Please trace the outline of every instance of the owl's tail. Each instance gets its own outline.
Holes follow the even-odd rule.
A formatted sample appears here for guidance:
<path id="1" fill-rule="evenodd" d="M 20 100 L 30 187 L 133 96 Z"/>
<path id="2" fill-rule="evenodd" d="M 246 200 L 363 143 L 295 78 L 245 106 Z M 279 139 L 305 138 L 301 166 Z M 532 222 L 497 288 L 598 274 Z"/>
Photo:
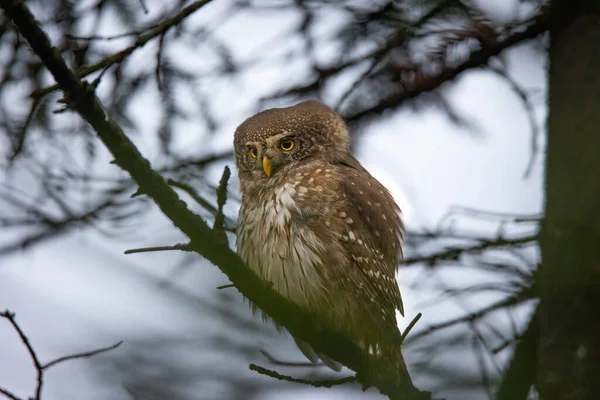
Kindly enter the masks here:
<path id="1" fill-rule="evenodd" d="M 402 353 L 401 349 L 394 349 L 393 351 L 385 352 L 376 351 L 380 357 L 381 356 L 384 362 L 387 378 L 400 381 L 411 386 L 413 385 L 407 366 Z M 313 363 L 317 364 L 320 360 L 328 367 L 336 372 L 340 372 L 343 365 L 323 354 L 318 353 L 307 343 L 299 339 L 294 338 L 295 343 L 302 353 Z M 396 352 L 394 357 L 394 352 Z"/>
<path id="2" fill-rule="evenodd" d="M 397 393 L 411 399 L 431 399 L 430 395 L 426 392 L 419 392 L 414 386 L 401 350 L 395 346 L 392 351 L 379 351 L 375 352 L 381 357 L 381 363 L 377 363 L 380 368 L 370 369 L 362 372 L 363 374 L 370 375 L 367 380 L 371 380 L 375 384 L 381 389 L 384 387 L 387 393 Z M 342 364 L 322 354 L 317 353 L 309 344 L 301 340 L 294 338 L 294 340 L 301 351 L 310 361 L 316 364 L 321 360 L 328 367 L 337 372 L 341 372 Z"/>

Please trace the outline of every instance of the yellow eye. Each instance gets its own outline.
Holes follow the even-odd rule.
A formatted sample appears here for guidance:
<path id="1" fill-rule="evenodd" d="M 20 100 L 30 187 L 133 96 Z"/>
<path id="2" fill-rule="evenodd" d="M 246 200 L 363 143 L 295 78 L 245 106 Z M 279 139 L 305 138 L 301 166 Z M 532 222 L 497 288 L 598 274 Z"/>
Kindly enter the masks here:
<path id="1" fill-rule="evenodd" d="M 257 157 L 257 152 L 256 148 L 252 147 L 249 150 L 250 155 L 251 157 L 256 159 Z"/>
<path id="2" fill-rule="evenodd" d="M 280 144 L 282 150 L 287 151 L 288 151 L 292 150 L 294 146 L 294 142 L 293 140 L 288 138 L 283 138 Z"/>

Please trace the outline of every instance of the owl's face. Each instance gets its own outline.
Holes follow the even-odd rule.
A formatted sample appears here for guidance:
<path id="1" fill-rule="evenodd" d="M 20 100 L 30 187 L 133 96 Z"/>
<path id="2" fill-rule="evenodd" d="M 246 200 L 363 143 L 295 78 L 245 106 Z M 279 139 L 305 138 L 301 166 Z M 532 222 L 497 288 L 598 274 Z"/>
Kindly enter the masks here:
<path id="1" fill-rule="evenodd" d="M 234 140 L 234 145 L 236 156 L 236 161 L 243 189 L 250 181 L 254 184 L 266 184 L 302 163 L 320 156 L 326 160 L 333 160 L 349 152 L 349 142 L 347 130 L 342 119 L 326 106 L 316 101 L 307 101 L 291 107 L 270 109 L 257 114 L 243 122 L 236 130 Z"/>

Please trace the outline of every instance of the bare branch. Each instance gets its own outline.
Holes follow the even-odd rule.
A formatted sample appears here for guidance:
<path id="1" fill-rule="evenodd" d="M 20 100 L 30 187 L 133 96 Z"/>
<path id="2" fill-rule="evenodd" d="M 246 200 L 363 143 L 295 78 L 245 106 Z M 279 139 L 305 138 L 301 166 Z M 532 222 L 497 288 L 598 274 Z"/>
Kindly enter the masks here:
<path id="1" fill-rule="evenodd" d="M 115 205 L 111 198 L 95 206 L 80 214 L 69 214 L 65 218 L 57 219 L 52 218 L 36 208 L 30 208 L 26 211 L 33 213 L 39 217 L 38 223 L 42 225 L 38 232 L 32 233 L 14 242 L 0 247 L 0 256 L 10 254 L 17 251 L 21 251 L 37 243 L 55 238 L 60 234 L 64 234 L 73 228 L 82 224 L 86 224 L 97 218 L 100 213 Z M 0 216 L 0 225 L 4 224 L 5 218 Z M 6 200 L 7 196 L 2 198 Z"/>
<path id="2" fill-rule="evenodd" d="M 534 294 L 526 291 L 519 295 L 514 295 L 493 303 L 474 312 L 439 323 L 430 325 L 429 327 L 419 332 L 415 333 L 410 337 L 410 341 L 414 341 L 422 338 L 436 331 L 460 324 L 475 321 L 489 315 L 492 311 L 516 306 L 534 298 Z"/>
<path id="3" fill-rule="evenodd" d="M 226 166 L 224 169 L 219 185 L 217 189 L 217 197 L 218 209 L 215 218 L 213 226 L 213 230 L 221 234 L 223 233 L 225 218 L 223 212 L 223 208 L 227 200 L 227 187 L 230 176 L 230 169 Z"/>
<path id="4" fill-rule="evenodd" d="M 8 398 L 12 400 L 20 400 L 22 399 L 18 397 L 6 389 L 0 387 L 0 394 L 2 394 Z"/>
<path id="5" fill-rule="evenodd" d="M 169 251 L 175 250 L 186 251 L 192 251 L 189 243 L 181 243 L 176 245 L 168 246 L 161 246 L 129 249 L 125 251 L 124 250 L 124 254 L 131 254 L 148 252 Z"/>
<path id="6" fill-rule="evenodd" d="M 18 334 L 22 342 L 26 348 L 28 352 L 33 363 L 34 367 L 36 371 L 37 381 L 37 385 L 35 391 L 34 399 L 39 400 L 41 393 L 43 385 L 43 368 L 35 351 L 29 340 L 23 331 L 20 327 L 15 320 L 15 314 L 10 312 L 7 310 L 0 313 L 0 317 L 6 318 L 10 323 Z"/>
<path id="7" fill-rule="evenodd" d="M 255 364 L 250 364 L 249 366 L 250 370 L 256 371 L 260 374 L 264 375 L 280 380 L 308 385 L 315 387 L 324 387 L 329 388 L 340 385 L 348 383 L 355 382 L 357 377 L 351 376 L 345 378 L 332 380 L 325 380 L 317 381 L 295 378 L 277 373 L 277 372 L 259 366 Z"/>
<path id="8" fill-rule="evenodd" d="M 137 49 L 142 47 L 154 38 L 162 36 L 170 29 L 178 24 L 206 4 L 211 0 L 197 0 L 186 7 L 173 17 L 166 19 L 159 24 L 151 28 L 146 32 L 138 36 L 134 44 L 90 66 L 80 68 L 76 73 L 77 78 L 83 78 L 95 72 L 103 69 L 111 65 L 120 63 Z M 30 97 L 35 98 L 41 97 L 60 88 L 60 83 L 44 88 L 37 89 L 30 94 Z M 3 0 L 6 2 L 12 0 Z"/>
<path id="9" fill-rule="evenodd" d="M 464 72 L 469 70 L 486 66 L 489 60 L 506 50 L 527 40 L 533 39 L 546 32 L 548 28 L 547 14 L 541 14 L 536 18 L 525 29 L 517 30 L 505 35 L 505 37 L 499 37 L 482 44 L 481 48 L 473 52 L 462 62 L 455 66 L 446 65 L 439 74 L 435 75 L 428 74 L 424 75 L 402 90 L 380 101 L 375 105 L 346 114 L 345 117 L 350 121 L 358 120 L 369 114 L 378 114 L 388 109 L 395 108 L 405 101 L 416 97 L 422 94 L 438 88 L 443 84 L 455 79 Z"/>
<path id="10" fill-rule="evenodd" d="M 45 364 L 41 363 L 33 347 L 24 332 L 15 319 L 15 314 L 7 310 L 0 313 L 0 317 L 7 319 L 17 333 L 21 341 L 27 350 L 34 365 L 36 371 L 37 383 L 35 390 L 35 395 L 31 398 L 35 400 L 40 400 L 44 379 L 44 371 L 52 366 L 62 362 L 81 358 L 85 358 L 114 349 L 121 345 L 122 341 L 108 347 L 86 352 L 79 353 L 59 358 Z M 6 389 L 0 388 L 0 393 L 13 400 L 19 400 L 21 399 Z"/>
<path id="11" fill-rule="evenodd" d="M 436 262 L 444 260 L 457 260 L 462 255 L 466 253 L 476 253 L 493 248 L 511 247 L 520 246 L 533 243 L 537 240 L 537 234 L 534 235 L 528 235 L 515 238 L 511 238 L 499 237 L 494 239 L 466 238 L 465 239 L 476 241 L 477 244 L 470 246 L 461 247 L 457 246 L 431 254 L 423 256 L 416 256 L 404 259 L 403 261 L 403 265 L 412 265 L 420 263 L 426 263 L 433 266 Z"/>
<path id="12" fill-rule="evenodd" d="M 418 313 L 409 324 L 404 332 L 403 332 L 401 336 L 400 343 L 403 343 L 405 339 L 408 335 L 412 329 L 420 319 L 422 317 L 422 313 Z"/>
<path id="13" fill-rule="evenodd" d="M 106 347 L 86 352 L 77 353 L 72 355 L 62 357 L 47 363 L 42 366 L 42 369 L 47 369 L 52 366 L 65 361 L 81 358 L 86 358 L 91 357 L 98 354 L 112 350 L 120 346 L 124 341 L 119 341 L 113 345 Z"/>
<path id="14" fill-rule="evenodd" d="M 507 72 L 496 67 L 490 66 L 489 69 L 497 74 L 505 80 L 509 84 L 511 88 L 521 101 L 526 112 L 530 128 L 530 139 L 531 147 L 529 160 L 523 175 L 526 179 L 533 169 L 534 163 L 539 152 L 539 145 L 538 143 L 543 133 L 540 124 L 537 122 L 535 114 L 534 106 L 527 91 L 512 78 L 507 73 Z"/>
<path id="15" fill-rule="evenodd" d="M 216 287 L 217 290 L 221 290 L 229 288 L 235 288 L 235 285 L 231 284 L 226 284 L 228 285 L 223 285 Z"/>

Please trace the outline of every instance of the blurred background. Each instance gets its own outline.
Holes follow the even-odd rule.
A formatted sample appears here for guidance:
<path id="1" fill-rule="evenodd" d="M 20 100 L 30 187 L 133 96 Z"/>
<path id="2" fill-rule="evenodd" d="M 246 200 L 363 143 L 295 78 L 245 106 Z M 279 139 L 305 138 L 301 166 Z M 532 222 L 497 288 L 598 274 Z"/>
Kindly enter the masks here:
<path id="1" fill-rule="evenodd" d="M 403 212 L 408 231 L 404 264 L 397 273 L 406 311 L 402 329 L 420 312 L 424 314 L 407 339 L 404 353 L 416 386 L 445 399 L 490 399 L 536 304 L 532 288 L 539 255 L 536 238 L 542 209 L 546 103 L 546 25 L 543 1 L 506 0 L 290 1 L 30 0 L 26 2 L 69 64 L 94 85 L 108 112 L 193 209 L 211 223 L 216 209 L 216 187 L 226 164 L 233 169 L 232 147 L 233 131 L 244 119 L 266 108 L 288 106 L 307 99 L 320 99 L 348 120 L 354 151 L 363 164 L 392 191 Z M 16 319 L 43 361 L 124 341 L 119 348 L 93 357 L 63 363 L 48 370 L 44 378 L 43 399 L 380 399 L 382 395 L 352 384 L 326 389 L 279 381 L 248 370 L 251 362 L 294 377 L 319 380 L 347 377 L 351 370 L 337 374 L 322 366 L 309 366 L 291 338 L 255 316 L 235 288 L 219 288 L 230 283 L 218 269 L 194 253 L 168 252 L 123 255 L 130 248 L 170 245 L 185 239 L 145 196 L 132 197 L 137 187 L 111 160 L 111 156 L 81 117 L 66 111 L 51 76 L 2 13 L 0 17 L 0 309 L 16 312 Z M 0 386 L 25 399 L 35 393 L 36 372 L 20 339 L 8 322 L 0 319 Z M 225 209 L 228 227 L 234 228 L 239 204 L 238 180 L 234 172 Z"/>

